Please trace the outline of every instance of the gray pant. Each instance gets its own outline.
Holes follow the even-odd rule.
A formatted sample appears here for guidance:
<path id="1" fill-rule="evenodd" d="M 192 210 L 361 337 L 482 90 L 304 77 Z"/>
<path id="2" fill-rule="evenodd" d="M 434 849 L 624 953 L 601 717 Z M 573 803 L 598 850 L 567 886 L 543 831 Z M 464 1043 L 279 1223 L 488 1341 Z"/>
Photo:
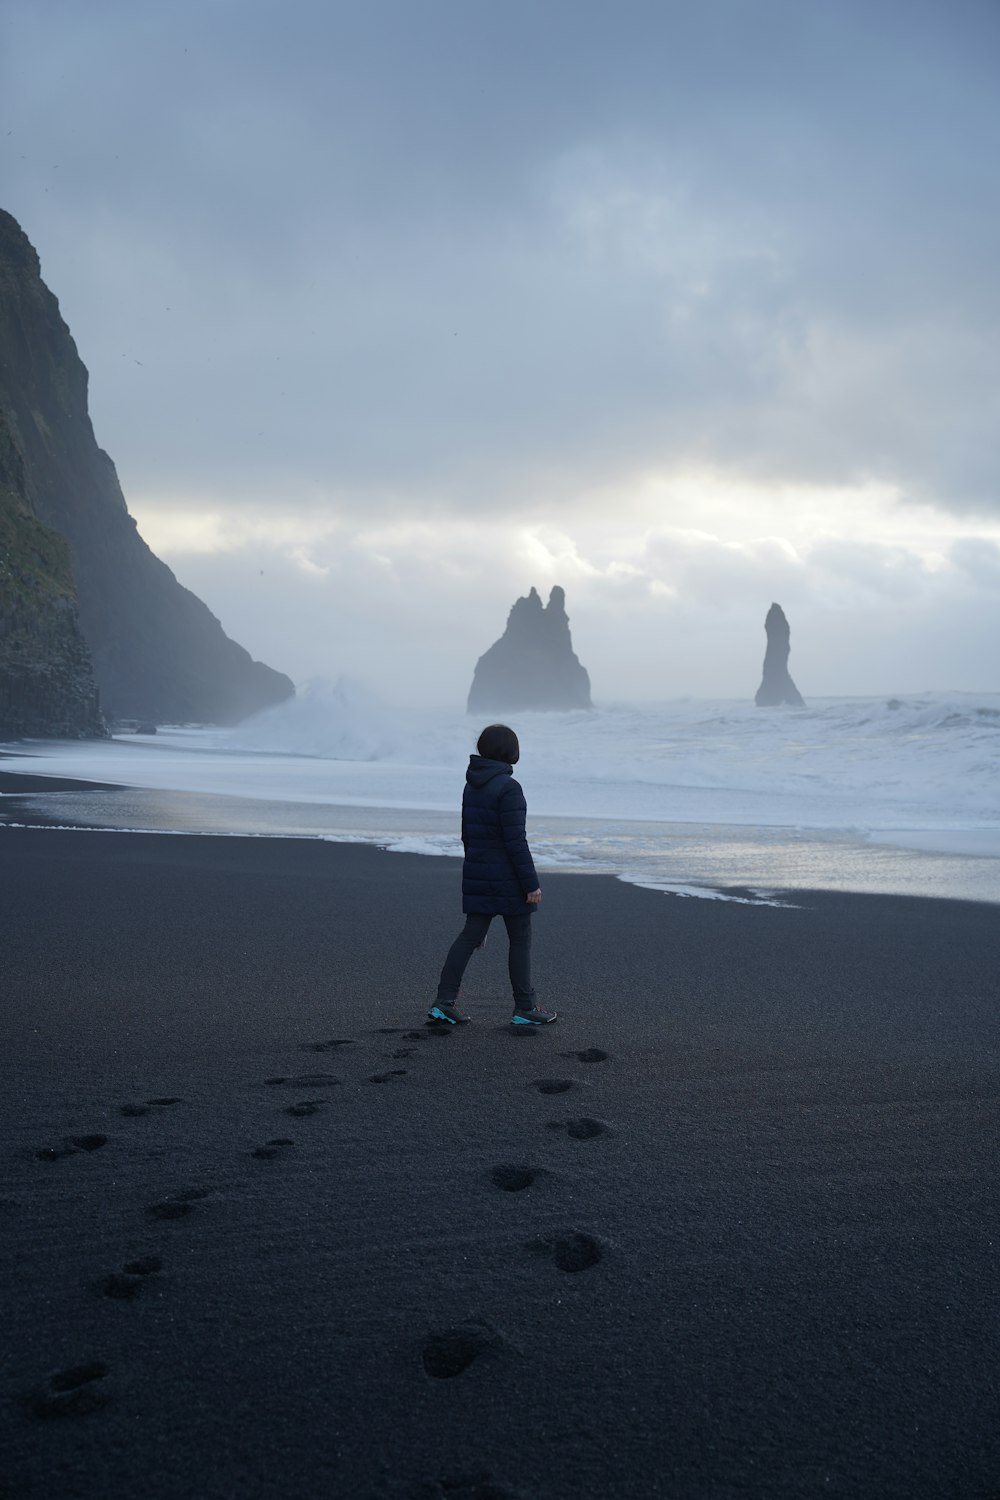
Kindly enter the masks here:
<path id="1" fill-rule="evenodd" d="M 531 1009 L 534 1004 L 535 993 L 531 983 L 531 913 L 525 912 L 503 917 L 509 940 L 508 969 L 516 1009 Z M 465 925 L 449 950 L 439 981 L 437 1000 L 452 1004 L 457 998 L 463 975 L 473 952 L 485 941 L 493 915 L 474 913 L 467 915 Z"/>

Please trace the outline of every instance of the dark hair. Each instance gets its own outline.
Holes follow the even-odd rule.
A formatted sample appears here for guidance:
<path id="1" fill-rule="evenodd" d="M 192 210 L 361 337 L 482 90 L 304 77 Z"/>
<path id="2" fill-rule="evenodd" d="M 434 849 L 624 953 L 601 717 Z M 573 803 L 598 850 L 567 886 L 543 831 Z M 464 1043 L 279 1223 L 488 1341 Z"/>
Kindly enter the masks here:
<path id="1" fill-rule="evenodd" d="M 477 751 L 484 758 L 504 762 L 513 766 L 519 759 L 519 743 L 516 733 L 504 724 L 492 724 L 483 729 L 477 742 Z"/>

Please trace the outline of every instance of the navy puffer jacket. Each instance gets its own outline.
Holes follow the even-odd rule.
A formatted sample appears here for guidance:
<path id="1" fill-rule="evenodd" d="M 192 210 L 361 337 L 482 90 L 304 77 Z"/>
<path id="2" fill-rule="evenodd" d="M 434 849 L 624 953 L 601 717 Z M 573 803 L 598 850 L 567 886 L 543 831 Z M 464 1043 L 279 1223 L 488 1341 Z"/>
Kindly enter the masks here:
<path id="1" fill-rule="evenodd" d="M 467 770 L 462 809 L 462 837 L 465 850 L 462 885 L 464 913 L 509 915 L 531 911 L 525 897 L 540 887 L 526 837 L 526 802 L 520 785 L 513 777 L 511 764 L 472 755 Z"/>

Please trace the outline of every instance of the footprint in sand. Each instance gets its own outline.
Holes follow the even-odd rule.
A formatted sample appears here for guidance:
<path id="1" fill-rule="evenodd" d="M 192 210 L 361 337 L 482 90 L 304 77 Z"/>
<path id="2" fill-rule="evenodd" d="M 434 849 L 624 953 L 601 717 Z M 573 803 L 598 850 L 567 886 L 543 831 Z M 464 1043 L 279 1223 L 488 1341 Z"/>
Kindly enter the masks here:
<path id="1" fill-rule="evenodd" d="M 291 1105 L 285 1108 L 284 1113 L 294 1118 L 303 1118 L 320 1112 L 325 1106 L 324 1101 L 316 1100 L 305 1100 Z"/>
<path id="2" fill-rule="evenodd" d="M 109 1368 L 104 1361 L 95 1360 L 84 1364 L 67 1368 L 52 1375 L 45 1388 L 32 1394 L 28 1402 L 30 1413 L 37 1418 L 46 1419 L 83 1416 L 92 1413 L 107 1404 L 110 1392 L 100 1384 L 108 1376 Z"/>
<path id="3" fill-rule="evenodd" d="M 160 1220 L 178 1219 L 189 1215 L 193 1210 L 193 1204 L 209 1196 L 212 1190 L 205 1188 L 192 1188 L 170 1195 L 164 1199 L 147 1206 L 147 1212 L 153 1218 Z"/>
<path id="4" fill-rule="evenodd" d="M 369 1082 L 379 1084 L 389 1082 L 393 1076 L 404 1076 L 408 1070 L 397 1068 L 381 1074 L 372 1075 L 369 1079 Z"/>
<path id="5" fill-rule="evenodd" d="M 346 1039 L 340 1038 L 302 1044 L 300 1049 L 320 1053 L 333 1051 L 346 1046 L 355 1045 L 354 1039 Z"/>
<path id="6" fill-rule="evenodd" d="M 294 1141 L 289 1138 L 273 1138 L 266 1143 L 254 1149 L 251 1154 L 255 1159 L 268 1160 L 275 1159 L 287 1154 L 288 1149 L 294 1147 Z"/>
<path id="7" fill-rule="evenodd" d="M 569 1137 L 575 1140 L 587 1140 L 594 1139 L 603 1134 L 611 1134 L 610 1129 L 604 1122 L 588 1117 L 580 1118 L 566 1121 L 548 1121 L 548 1128 L 552 1130 L 565 1130 Z"/>
<path id="8" fill-rule="evenodd" d="M 330 1087 L 338 1085 L 340 1081 L 335 1075 L 324 1073 L 313 1073 L 290 1076 L 280 1076 L 270 1078 L 264 1081 L 267 1086 L 281 1086 L 311 1088 L 320 1087 Z"/>
<path id="9" fill-rule="evenodd" d="M 110 1273 L 96 1282 L 96 1288 L 102 1295 L 117 1300 L 128 1300 L 138 1296 L 142 1289 L 143 1283 L 141 1278 L 123 1273 Z"/>
<path id="10" fill-rule="evenodd" d="M 406 1058 L 413 1055 L 416 1049 L 412 1047 L 401 1048 L 394 1051 L 390 1054 L 391 1058 L 395 1060 Z"/>
<path id="11" fill-rule="evenodd" d="M 410 1030 L 402 1034 L 405 1041 L 425 1041 L 429 1039 L 429 1033 L 425 1031 Z"/>
<path id="12" fill-rule="evenodd" d="M 434 1379 L 448 1379 L 457 1377 L 484 1355 L 497 1352 L 503 1343 L 500 1336 L 491 1325 L 482 1320 L 473 1319 L 431 1332 L 421 1348 L 421 1359 L 425 1372 Z"/>
<path id="13" fill-rule="evenodd" d="M 494 1480 L 489 1471 L 481 1470 L 473 1472 L 446 1472 L 437 1479 L 419 1481 L 411 1493 L 415 1500 L 520 1500 L 520 1493 Z"/>
<path id="14" fill-rule="evenodd" d="M 531 1085 L 539 1092 L 545 1095 L 559 1094 L 570 1090 L 574 1085 L 574 1080 L 568 1079 L 554 1079 L 549 1078 L 534 1080 Z"/>
<path id="15" fill-rule="evenodd" d="M 517 1192 L 522 1191 L 533 1185 L 543 1174 L 543 1170 L 523 1165 L 510 1165 L 505 1164 L 494 1167 L 490 1173 L 490 1179 L 497 1188 L 507 1192 Z"/>
<path id="16" fill-rule="evenodd" d="M 65 1144 L 60 1147 L 47 1147 L 39 1149 L 35 1154 L 39 1160 L 54 1161 L 65 1157 L 74 1154 L 74 1148 Z"/>
<path id="17" fill-rule="evenodd" d="M 396 1035 L 400 1033 L 400 1028 L 390 1027 L 381 1027 L 375 1029 L 373 1034 L 378 1035 Z"/>
<path id="18" fill-rule="evenodd" d="M 574 1058 L 581 1062 L 591 1064 L 609 1060 L 610 1054 L 596 1047 L 592 1047 L 583 1050 L 566 1052 L 561 1056 Z"/>
<path id="19" fill-rule="evenodd" d="M 160 1256 L 153 1254 L 140 1257 L 125 1264 L 123 1269 L 126 1274 L 143 1277 L 158 1273 L 162 1270 L 162 1260 Z"/>
<path id="20" fill-rule="evenodd" d="M 183 1102 L 181 1098 L 173 1096 L 163 1096 L 141 1102 L 128 1102 L 120 1106 L 119 1113 L 125 1117 L 141 1117 L 149 1114 L 152 1109 L 159 1110 Z"/>
<path id="21" fill-rule="evenodd" d="M 100 1149 L 107 1144 L 108 1137 L 101 1134 L 90 1134 L 65 1138 L 61 1146 L 41 1148 L 35 1154 L 39 1160 L 54 1161 L 81 1152 L 93 1152 Z"/>
<path id="22" fill-rule="evenodd" d="M 147 1211 L 151 1217 L 160 1220 L 177 1219 L 189 1215 L 192 1211 L 192 1206 L 188 1201 L 173 1199 L 169 1199 L 148 1205 Z"/>
<path id="23" fill-rule="evenodd" d="M 119 1300 L 130 1300 L 139 1295 L 147 1277 L 158 1273 L 163 1268 L 160 1256 L 150 1255 L 129 1262 L 123 1267 L 121 1272 L 114 1272 L 100 1279 L 96 1284 L 96 1288 L 102 1295 Z"/>
<path id="24" fill-rule="evenodd" d="M 600 1243 L 594 1236 L 578 1231 L 571 1231 L 564 1234 L 538 1238 L 525 1247 L 532 1253 L 550 1258 L 559 1270 L 566 1273 L 577 1273 L 589 1269 L 599 1263 L 603 1256 L 603 1249 Z"/>

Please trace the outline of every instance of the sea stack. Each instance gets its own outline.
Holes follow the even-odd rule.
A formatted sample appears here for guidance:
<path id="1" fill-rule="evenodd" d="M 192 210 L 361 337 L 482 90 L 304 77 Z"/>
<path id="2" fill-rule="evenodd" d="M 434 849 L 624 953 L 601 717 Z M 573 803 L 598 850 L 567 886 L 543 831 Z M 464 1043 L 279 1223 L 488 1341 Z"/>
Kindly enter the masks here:
<path id="1" fill-rule="evenodd" d="M 787 664 L 790 651 L 790 629 L 783 611 L 778 603 L 772 603 L 766 617 L 765 626 L 767 641 L 762 680 L 755 699 L 757 707 L 787 706 L 804 707 L 804 702 L 789 673 Z"/>
<path id="2" fill-rule="evenodd" d="M 545 607 L 534 586 L 512 606 L 503 636 L 478 660 L 468 700 L 469 713 L 515 712 L 529 710 L 563 711 L 592 708 L 589 676 L 573 651 L 563 588 L 555 586 Z"/>
<path id="3" fill-rule="evenodd" d="M 88 413 L 88 375 L 55 298 L 41 278 L 38 255 L 14 218 L 0 209 L 0 647 L 0 690 L 7 733 L 22 723 L 21 733 L 100 733 L 94 679 L 106 714 L 152 722 L 233 722 L 294 695 L 291 679 L 255 660 L 225 634 L 219 622 L 147 547 L 128 511 L 112 461 L 97 445 Z M 65 730 L 28 727 L 64 723 Z"/>

